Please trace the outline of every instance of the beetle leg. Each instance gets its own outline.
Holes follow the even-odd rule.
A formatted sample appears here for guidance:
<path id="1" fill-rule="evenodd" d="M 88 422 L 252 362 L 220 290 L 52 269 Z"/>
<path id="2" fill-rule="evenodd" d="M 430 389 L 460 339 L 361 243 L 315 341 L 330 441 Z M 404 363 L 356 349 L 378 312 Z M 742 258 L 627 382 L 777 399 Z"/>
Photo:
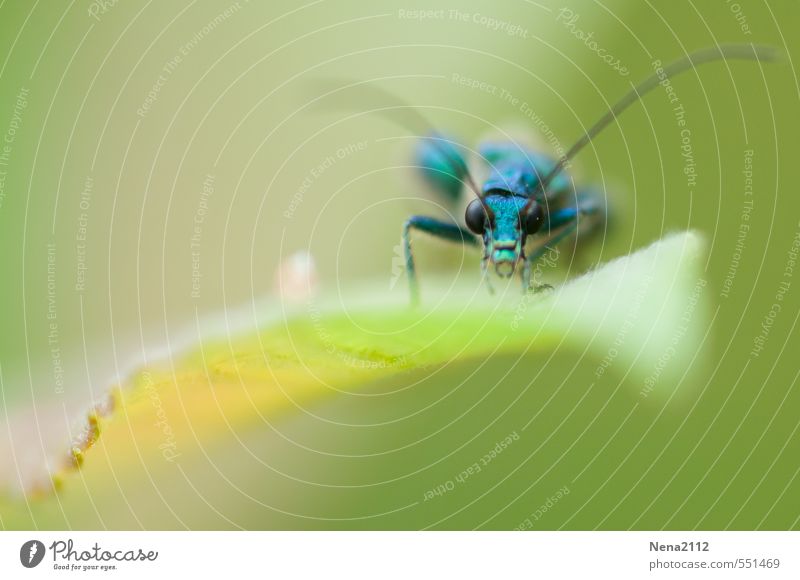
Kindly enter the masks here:
<path id="1" fill-rule="evenodd" d="M 582 214 L 576 208 L 568 208 L 559 210 L 550 215 L 550 229 L 561 228 L 560 230 L 546 239 L 542 240 L 540 244 L 533 248 L 530 254 L 526 255 L 523 270 L 523 292 L 527 292 L 531 290 L 536 293 L 545 290 L 552 289 L 552 286 L 545 284 L 531 287 L 531 275 L 533 263 L 540 259 L 546 252 L 576 231 L 579 223 L 578 216 Z"/>
<path id="2" fill-rule="evenodd" d="M 486 255 L 481 262 L 481 268 L 482 278 L 485 284 L 490 295 L 494 295 L 495 292 L 494 287 L 491 282 L 491 278 L 488 273 L 488 269 L 489 259 Z"/>
<path id="3" fill-rule="evenodd" d="M 411 244 L 410 234 L 412 229 L 424 232 L 439 238 L 455 242 L 477 245 L 478 241 L 472 233 L 456 224 L 425 216 L 412 216 L 404 224 L 402 234 L 408 279 L 412 305 L 417 305 L 419 301 L 419 291 Z"/>
<path id="4" fill-rule="evenodd" d="M 530 287 L 531 282 L 532 268 L 532 263 L 525 254 L 522 257 L 523 261 L 523 265 L 521 273 L 522 288 L 523 292 L 527 292 Z"/>
<path id="5" fill-rule="evenodd" d="M 561 229 L 543 241 L 533 249 L 530 255 L 525 258 L 525 266 L 523 270 L 523 292 L 530 290 L 532 264 L 542 257 L 544 253 L 562 241 L 577 230 L 582 220 L 589 220 L 589 226 L 597 226 L 597 216 L 603 217 L 603 205 L 598 202 L 598 195 L 592 191 L 582 191 L 577 195 L 578 207 L 569 207 L 553 211 L 549 214 L 547 227 L 551 231 Z M 548 283 L 531 288 L 536 292 L 552 288 Z"/>

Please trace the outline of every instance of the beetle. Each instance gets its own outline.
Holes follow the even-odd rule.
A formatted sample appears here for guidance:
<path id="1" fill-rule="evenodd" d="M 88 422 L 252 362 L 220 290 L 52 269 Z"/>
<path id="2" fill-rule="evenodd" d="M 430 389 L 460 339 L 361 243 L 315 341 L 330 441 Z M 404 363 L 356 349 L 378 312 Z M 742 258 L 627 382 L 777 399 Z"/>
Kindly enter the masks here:
<path id="1" fill-rule="evenodd" d="M 458 201 L 468 188 L 475 196 L 465 208 L 464 225 L 423 215 L 410 216 L 403 225 L 402 242 L 412 304 L 419 304 L 419 291 L 411 240 L 412 231 L 422 232 L 448 241 L 483 247 L 482 272 L 491 293 L 488 271 L 491 264 L 496 275 L 507 278 L 520 271 L 523 292 L 536 291 L 548 286 L 531 286 L 532 266 L 546 251 L 577 231 L 582 224 L 596 226 L 605 216 L 605 207 L 598 195 L 589 188 L 575 187 L 565 171 L 573 157 L 622 112 L 667 79 L 705 63 L 723 60 L 774 60 L 775 52 L 770 48 L 751 45 L 729 45 L 705 49 L 692 53 L 660 69 L 637 85 L 617 102 L 558 159 L 523 147 L 513 142 L 490 142 L 478 146 L 479 156 L 488 169 L 488 176 L 479 187 L 471 174 L 460 146 L 454 140 L 434 131 L 421 139 L 416 150 L 416 165 L 434 190 L 450 201 Z M 530 237 L 536 240 L 531 249 L 526 251 L 526 243 Z"/>

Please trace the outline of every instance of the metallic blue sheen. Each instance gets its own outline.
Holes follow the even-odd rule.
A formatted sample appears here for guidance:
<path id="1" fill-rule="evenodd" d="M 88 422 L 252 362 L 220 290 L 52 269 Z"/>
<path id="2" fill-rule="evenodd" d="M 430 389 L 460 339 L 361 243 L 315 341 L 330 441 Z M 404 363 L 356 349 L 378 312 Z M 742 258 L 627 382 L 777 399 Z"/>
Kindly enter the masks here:
<path id="1" fill-rule="evenodd" d="M 576 232 L 581 221 L 589 226 L 596 225 L 598 220 L 586 218 L 603 215 L 603 208 L 594 192 L 584 189 L 574 192 L 570 177 L 563 170 L 550 181 L 544 193 L 537 186 L 558 164 L 548 155 L 531 151 L 511 142 L 488 142 L 479 147 L 479 155 L 488 175 L 481 185 L 469 185 L 479 190 L 481 202 L 488 211 L 477 214 L 470 212 L 470 228 L 481 235 L 476 236 L 468 229 L 454 223 L 423 216 L 413 216 L 404 223 L 403 242 L 412 301 L 416 303 L 419 298 L 411 241 L 411 231 L 419 231 L 450 241 L 483 245 L 482 268 L 484 272 L 491 266 L 498 277 L 507 278 L 519 270 L 524 291 L 537 290 L 531 285 L 532 265 L 551 244 L 556 244 Z M 464 181 L 470 179 L 466 161 L 462 154 L 463 148 L 438 133 L 421 140 L 416 150 L 416 161 L 423 175 L 440 195 L 450 202 L 456 202 L 471 189 L 464 187 Z M 535 237 L 537 242 L 526 254 L 526 240 Z M 484 276 L 490 289 L 489 279 Z"/>
<path id="2" fill-rule="evenodd" d="M 428 182 L 451 202 L 457 201 L 460 196 L 464 178 L 467 172 L 467 165 L 458 147 L 453 140 L 446 136 L 435 134 L 420 140 L 415 151 L 415 163 L 421 170 L 423 176 Z"/>
<path id="3" fill-rule="evenodd" d="M 503 142 L 489 142 L 479 146 L 479 151 L 491 172 L 482 187 L 482 193 L 487 194 L 496 190 L 506 191 L 518 196 L 529 197 L 535 191 L 540 179 L 549 173 L 556 166 L 556 161 L 546 155 L 531 151 L 515 143 Z M 563 171 L 549 184 L 548 189 L 549 193 L 565 191 L 570 185 L 569 179 Z"/>

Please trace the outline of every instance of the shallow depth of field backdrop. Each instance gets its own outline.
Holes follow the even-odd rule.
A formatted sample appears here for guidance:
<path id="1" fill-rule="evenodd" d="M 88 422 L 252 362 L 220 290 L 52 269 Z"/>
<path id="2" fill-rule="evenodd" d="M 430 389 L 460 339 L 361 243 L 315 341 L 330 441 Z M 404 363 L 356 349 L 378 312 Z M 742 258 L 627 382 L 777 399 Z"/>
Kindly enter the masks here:
<path id="1" fill-rule="evenodd" d="M 796 71 L 800 10 L 794 1 L 701 2 L 452 2 L 154 2 L 73 0 L 55 5 L 14 0 L 0 3 L 0 410 L 0 525 L 4 528 L 603 528 L 797 528 L 800 524 L 798 340 L 800 200 L 800 91 Z M 655 66 L 707 45 L 750 42 L 775 46 L 784 53 L 780 63 L 735 62 L 706 65 L 671 82 L 677 102 L 659 87 L 602 134 L 572 165 L 577 178 L 606 190 L 613 217 L 608 230 L 573 258 L 570 244 L 544 279 L 555 284 L 649 245 L 672 232 L 692 229 L 706 236 L 707 251 L 700 263 L 701 297 L 689 336 L 701 331 L 702 349 L 678 333 L 661 367 L 635 371 L 610 342 L 585 349 L 555 342 L 512 353 L 459 357 L 377 378 L 368 384 L 303 399 L 277 415 L 262 414 L 258 367 L 282 364 L 278 357 L 232 357 L 253 404 L 226 408 L 227 393 L 214 386 L 214 361 L 204 360 L 205 319 L 218 317 L 215 339 L 223 344 L 282 311 L 274 289 L 278 264 L 296 252 L 308 250 L 317 264 L 317 295 L 331 302 L 355 290 L 406 297 L 396 254 L 403 220 L 412 213 L 445 214 L 409 167 L 413 132 L 378 116 L 308 105 L 318 94 L 318 79 L 375 80 L 468 145 L 497 130 L 526 131 L 549 147 L 567 147 L 619 97 Z M 487 298 L 478 278 L 479 254 L 420 236 L 414 238 L 423 296 L 454 281 L 476 302 Z M 117 398 L 94 447 L 95 430 L 81 434 L 88 410 L 119 381 L 135 396 Z M 606 321 L 621 350 L 632 348 L 622 316 Z M 643 397 L 648 375 L 677 397 Z M 193 404 L 191 388 L 210 392 L 203 405 Z M 313 320 L 314 310 L 299 305 L 300 315 Z M 516 283 L 504 296 L 519 302 Z M 148 364 L 162 371 L 136 373 Z M 243 392 L 236 380 L 224 387 Z"/>

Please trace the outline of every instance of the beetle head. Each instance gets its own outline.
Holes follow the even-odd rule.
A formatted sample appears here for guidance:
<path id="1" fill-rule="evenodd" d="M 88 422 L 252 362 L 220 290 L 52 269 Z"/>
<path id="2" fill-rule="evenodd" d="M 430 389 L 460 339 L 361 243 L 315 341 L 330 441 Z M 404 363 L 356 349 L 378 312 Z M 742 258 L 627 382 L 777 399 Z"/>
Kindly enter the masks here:
<path id="1" fill-rule="evenodd" d="M 477 235 L 482 236 L 485 248 L 484 259 L 489 261 L 494 265 L 495 271 L 500 277 L 509 278 L 514 272 L 517 264 L 524 255 L 523 249 L 527 235 L 535 234 L 541 227 L 544 220 L 543 207 L 537 202 L 505 192 L 497 192 L 473 200 L 468 206 L 465 213 L 465 221 L 468 228 Z"/>

